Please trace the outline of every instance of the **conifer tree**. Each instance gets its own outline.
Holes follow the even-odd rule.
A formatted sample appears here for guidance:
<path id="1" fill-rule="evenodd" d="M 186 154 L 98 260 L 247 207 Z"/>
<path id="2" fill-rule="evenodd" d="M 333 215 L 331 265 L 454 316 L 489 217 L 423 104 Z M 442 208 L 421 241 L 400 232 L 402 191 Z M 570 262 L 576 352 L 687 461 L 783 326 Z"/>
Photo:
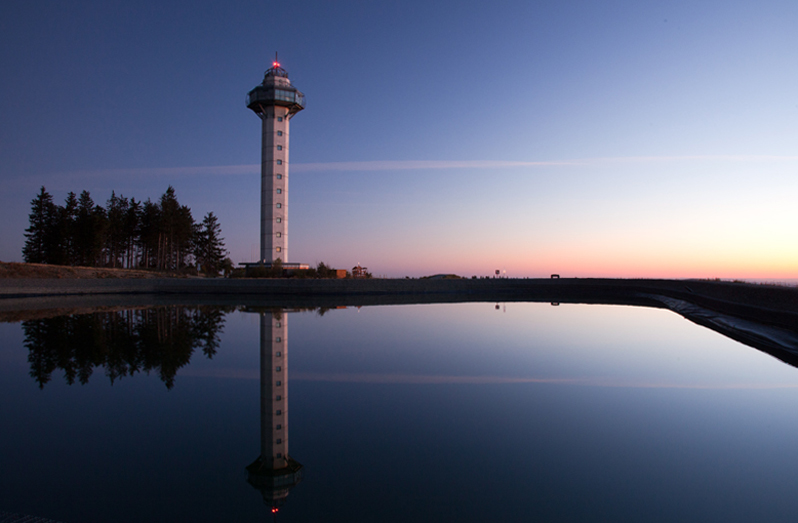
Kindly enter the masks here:
<path id="1" fill-rule="evenodd" d="M 53 246 L 53 241 L 57 239 L 56 229 L 58 224 L 58 216 L 57 207 L 53 202 L 52 196 L 47 191 L 43 185 L 39 193 L 31 202 L 30 225 L 25 232 L 26 241 L 23 250 L 23 259 L 29 263 L 53 263 L 52 260 L 56 258 L 57 244 Z"/>
<path id="2" fill-rule="evenodd" d="M 84 190 L 79 197 L 75 222 L 75 246 L 77 253 L 77 264 L 84 266 L 95 266 L 103 264 L 103 254 L 104 238 L 107 227 L 106 218 L 104 209 L 93 202 L 89 192 Z"/>
<path id="3" fill-rule="evenodd" d="M 107 264 L 112 267 L 118 267 L 122 265 L 122 258 L 127 249 L 126 220 L 127 211 L 129 206 L 128 200 L 122 196 L 117 197 L 112 190 L 112 194 L 106 205 L 106 214 L 108 222 L 108 233 L 106 236 L 106 250 Z"/>
<path id="4" fill-rule="evenodd" d="M 189 257 L 193 251 L 194 222 L 190 209 L 186 206 L 181 206 L 177 200 L 174 188 L 170 185 L 167 190 L 162 196 L 159 203 L 158 250 L 156 268 L 163 270 L 178 270 L 186 266 Z"/>
<path id="5" fill-rule="evenodd" d="M 139 265 L 137 249 L 139 243 L 141 212 L 141 204 L 134 199 L 136 198 L 131 198 L 125 216 L 124 225 L 126 240 L 126 251 L 125 255 L 127 268 L 132 268 Z"/>
<path id="6" fill-rule="evenodd" d="M 79 253 L 76 246 L 77 234 L 77 230 L 76 226 L 78 207 L 78 201 L 74 192 L 69 192 L 64 206 L 60 222 L 61 227 L 62 249 L 65 264 L 73 266 L 78 264 Z"/>
<path id="7" fill-rule="evenodd" d="M 227 252 L 225 249 L 224 240 L 221 236 L 221 227 L 216 216 L 210 211 L 204 218 L 201 224 L 196 225 L 194 241 L 195 249 L 194 253 L 195 259 L 199 269 L 207 275 L 214 276 L 218 276 L 223 268 L 224 262 Z"/>
<path id="8" fill-rule="evenodd" d="M 157 262 L 159 250 L 160 230 L 160 210 L 158 205 L 147 199 L 142 206 L 139 224 L 139 242 L 142 253 L 141 265 L 146 268 L 157 268 Z"/>

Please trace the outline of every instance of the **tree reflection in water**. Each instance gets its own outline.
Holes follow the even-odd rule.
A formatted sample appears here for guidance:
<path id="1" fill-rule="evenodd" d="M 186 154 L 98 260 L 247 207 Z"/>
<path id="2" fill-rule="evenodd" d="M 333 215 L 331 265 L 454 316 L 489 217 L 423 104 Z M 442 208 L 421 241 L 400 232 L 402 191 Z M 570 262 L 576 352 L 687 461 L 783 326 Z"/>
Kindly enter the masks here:
<path id="1" fill-rule="evenodd" d="M 177 370 L 187 364 L 197 348 L 209 358 L 213 357 L 219 346 L 219 336 L 223 329 L 226 313 L 233 311 L 235 307 L 198 306 L 194 307 L 166 306 L 153 308 L 103 312 L 22 321 L 32 378 L 38 382 L 40 388 L 50 381 L 52 373 L 58 369 L 63 369 L 67 383 L 71 385 L 77 380 L 82 384 L 87 383 L 95 367 L 103 367 L 111 382 L 138 372 L 156 372 L 169 390 L 173 387 Z"/>

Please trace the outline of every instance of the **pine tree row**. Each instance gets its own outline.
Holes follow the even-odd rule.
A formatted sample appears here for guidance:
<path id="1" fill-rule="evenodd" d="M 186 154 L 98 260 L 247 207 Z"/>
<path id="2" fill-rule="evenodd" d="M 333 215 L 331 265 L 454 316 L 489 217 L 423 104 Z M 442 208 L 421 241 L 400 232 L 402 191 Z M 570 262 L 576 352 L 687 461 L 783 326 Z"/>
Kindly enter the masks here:
<path id="1" fill-rule="evenodd" d="M 23 257 L 26 262 L 63 265 L 152 269 L 167 271 L 178 271 L 194 266 L 206 274 L 215 275 L 232 267 L 221 236 L 221 227 L 215 215 L 210 211 L 199 225 L 193 219 L 190 208 L 179 204 L 173 187 L 169 186 L 158 202 L 141 202 L 112 194 L 105 207 L 95 204 L 87 190 L 78 197 L 71 191 L 62 206 L 55 204 L 51 195 L 42 187 L 40 193 L 31 202 L 30 227 L 26 229 Z"/>

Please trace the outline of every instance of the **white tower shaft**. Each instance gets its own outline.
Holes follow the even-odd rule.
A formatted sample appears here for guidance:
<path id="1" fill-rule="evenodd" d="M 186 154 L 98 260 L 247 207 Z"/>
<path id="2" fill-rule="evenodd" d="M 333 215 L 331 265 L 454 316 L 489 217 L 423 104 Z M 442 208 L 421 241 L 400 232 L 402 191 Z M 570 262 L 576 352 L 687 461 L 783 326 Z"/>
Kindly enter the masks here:
<path id="1" fill-rule="evenodd" d="M 284 263 L 288 261 L 288 190 L 289 158 L 289 109 L 281 106 L 266 106 L 262 115 L 261 215 L 261 246 L 260 261 L 268 264 L 279 258 Z"/>

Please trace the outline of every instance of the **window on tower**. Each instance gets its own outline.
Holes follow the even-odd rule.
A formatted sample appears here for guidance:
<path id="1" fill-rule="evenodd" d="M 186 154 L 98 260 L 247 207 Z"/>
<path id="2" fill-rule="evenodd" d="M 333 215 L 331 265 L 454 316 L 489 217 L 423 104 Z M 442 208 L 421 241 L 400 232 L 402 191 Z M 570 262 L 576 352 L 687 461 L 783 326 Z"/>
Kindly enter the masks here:
<path id="1" fill-rule="evenodd" d="M 281 223 L 282 221 L 282 219 L 280 218 L 276 218 L 276 223 Z"/>
<path id="2" fill-rule="evenodd" d="M 282 190 L 278 188 L 277 190 L 276 188 L 276 193 L 279 194 L 283 193 L 282 192 Z"/>
<path id="3" fill-rule="evenodd" d="M 277 203 L 276 206 L 276 208 L 280 208 L 282 207 L 281 203 Z"/>
<path id="4" fill-rule="evenodd" d="M 274 250 L 276 250 L 276 252 L 279 252 L 277 253 L 281 252 L 281 247 L 278 247 Z"/>
<path id="5" fill-rule="evenodd" d="M 279 159 L 275 162 L 279 165 L 282 165 L 282 160 Z"/>
<path id="6" fill-rule="evenodd" d="M 280 136 L 284 135 L 283 134 L 283 132 L 281 131 L 277 131 L 277 135 Z"/>
<path id="7" fill-rule="evenodd" d="M 276 177 L 278 179 L 282 179 L 282 174 L 277 174 Z"/>
<path id="8" fill-rule="evenodd" d="M 283 149 L 282 145 L 277 145 L 277 150 L 281 150 Z"/>
<path id="9" fill-rule="evenodd" d="M 283 121 L 283 117 L 279 117 L 277 118 L 278 122 L 282 122 Z"/>
<path id="10" fill-rule="evenodd" d="M 277 238 L 280 238 L 282 236 L 281 232 L 277 232 L 276 235 Z"/>

